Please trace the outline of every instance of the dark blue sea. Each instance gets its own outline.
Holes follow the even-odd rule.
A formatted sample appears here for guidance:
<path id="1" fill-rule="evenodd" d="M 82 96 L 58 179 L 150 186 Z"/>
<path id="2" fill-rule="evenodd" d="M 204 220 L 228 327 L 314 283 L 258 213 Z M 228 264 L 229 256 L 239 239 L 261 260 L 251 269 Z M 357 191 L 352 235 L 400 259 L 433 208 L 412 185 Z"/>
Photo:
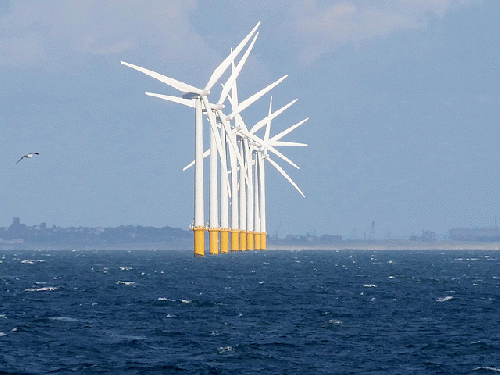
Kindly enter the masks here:
<path id="1" fill-rule="evenodd" d="M 0 374 L 273 374 L 491 374 L 500 372 L 500 251 L 250 251 L 194 259 L 192 252 L 170 251 L 0 251 Z"/>

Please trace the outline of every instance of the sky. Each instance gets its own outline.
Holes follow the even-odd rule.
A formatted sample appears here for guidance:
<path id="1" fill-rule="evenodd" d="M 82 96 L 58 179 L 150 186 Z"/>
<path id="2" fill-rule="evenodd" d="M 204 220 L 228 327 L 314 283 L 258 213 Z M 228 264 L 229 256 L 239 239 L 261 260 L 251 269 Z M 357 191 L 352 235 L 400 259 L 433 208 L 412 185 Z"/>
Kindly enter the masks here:
<path id="1" fill-rule="evenodd" d="M 308 121 L 281 140 L 308 143 L 308 147 L 279 149 L 301 168 L 297 169 L 274 157 L 305 193 L 304 199 L 270 164 L 266 165 L 267 230 L 270 235 L 305 234 L 339 234 L 347 238 L 364 238 L 375 221 L 375 238 L 399 238 L 429 230 L 440 236 L 457 227 L 493 227 L 500 212 L 498 174 L 500 167 L 499 137 L 500 133 L 500 2 L 493 0 L 289 0 L 286 7 L 279 0 L 148 0 L 139 1 L 86 0 L 4 0 L 0 2 L 0 226 L 9 226 L 15 216 L 28 225 L 107 227 L 126 225 L 188 228 L 193 219 L 193 170 L 181 171 L 194 157 L 194 110 L 144 95 L 145 91 L 178 96 L 177 90 L 120 64 L 121 59 L 202 88 L 215 68 L 260 20 L 259 37 L 237 82 L 241 101 L 287 73 L 289 78 L 241 114 L 248 126 L 266 116 L 271 94 L 276 109 L 297 98 L 298 102 L 272 122 L 271 136 L 308 117 Z M 41 155 L 15 163 L 27 152 L 37 152 Z M 217 99 L 218 84 L 211 93 Z"/>

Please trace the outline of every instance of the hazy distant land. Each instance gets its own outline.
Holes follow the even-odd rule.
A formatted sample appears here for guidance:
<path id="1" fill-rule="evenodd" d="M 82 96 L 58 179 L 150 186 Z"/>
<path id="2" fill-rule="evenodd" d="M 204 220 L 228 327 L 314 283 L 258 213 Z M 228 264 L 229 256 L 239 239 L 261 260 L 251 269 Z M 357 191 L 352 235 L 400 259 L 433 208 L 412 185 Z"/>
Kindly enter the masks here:
<path id="1" fill-rule="evenodd" d="M 374 240 L 370 241 L 358 240 L 348 240 L 330 244 L 307 244 L 301 245 L 295 244 L 273 243 L 268 243 L 267 250 L 500 250 L 500 242 L 480 242 L 458 241 L 441 241 L 423 242 L 404 240 Z"/>
<path id="2" fill-rule="evenodd" d="M 189 230 L 168 227 L 158 228 L 128 225 L 111 228 L 97 228 L 77 227 L 63 228 L 55 226 L 49 227 L 44 223 L 38 225 L 28 226 L 21 223 L 19 218 L 14 218 L 12 224 L 8 227 L 0 228 L 0 250 L 62 250 L 66 249 L 91 250 L 180 250 L 193 251 L 193 233 Z M 500 250 L 500 241 L 462 241 L 434 240 L 435 236 L 414 236 L 409 240 L 398 239 L 372 240 L 342 240 L 342 236 L 334 235 L 326 235 L 318 236 L 308 235 L 289 235 L 284 238 L 279 238 L 275 236 L 267 236 L 267 250 Z M 208 234 L 204 246 L 208 248 Z"/>

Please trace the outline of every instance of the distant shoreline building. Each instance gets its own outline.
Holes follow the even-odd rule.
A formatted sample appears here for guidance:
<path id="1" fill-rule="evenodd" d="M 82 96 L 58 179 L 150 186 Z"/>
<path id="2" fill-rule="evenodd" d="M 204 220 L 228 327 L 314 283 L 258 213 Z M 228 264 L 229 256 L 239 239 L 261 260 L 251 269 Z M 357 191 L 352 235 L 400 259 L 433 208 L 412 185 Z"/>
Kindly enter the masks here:
<path id="1" fill-rule="evenodd" d="M 450 238 L 451 240 L 466 241 L 481 241 L 483 242 L 488 241 L 495 242 L 500 241 L 500 228 L 497 227 L 493 228 L 454 228 L 449 230 Z"/>

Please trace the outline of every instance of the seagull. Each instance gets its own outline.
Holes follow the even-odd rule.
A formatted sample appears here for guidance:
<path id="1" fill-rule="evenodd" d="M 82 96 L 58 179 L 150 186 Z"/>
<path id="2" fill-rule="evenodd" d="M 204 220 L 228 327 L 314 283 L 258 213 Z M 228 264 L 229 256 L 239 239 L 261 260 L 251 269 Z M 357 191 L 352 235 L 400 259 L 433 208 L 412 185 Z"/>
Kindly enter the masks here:
<path id="1" fill-rule="evenodd" d="M 21 157 L 16 163 L 16 164 L 24 158 L 30 158 L 34 156 L 32 155 L 39 155 L 39 153 L 37 152 L 33 153 L 29 153 Z"/>

